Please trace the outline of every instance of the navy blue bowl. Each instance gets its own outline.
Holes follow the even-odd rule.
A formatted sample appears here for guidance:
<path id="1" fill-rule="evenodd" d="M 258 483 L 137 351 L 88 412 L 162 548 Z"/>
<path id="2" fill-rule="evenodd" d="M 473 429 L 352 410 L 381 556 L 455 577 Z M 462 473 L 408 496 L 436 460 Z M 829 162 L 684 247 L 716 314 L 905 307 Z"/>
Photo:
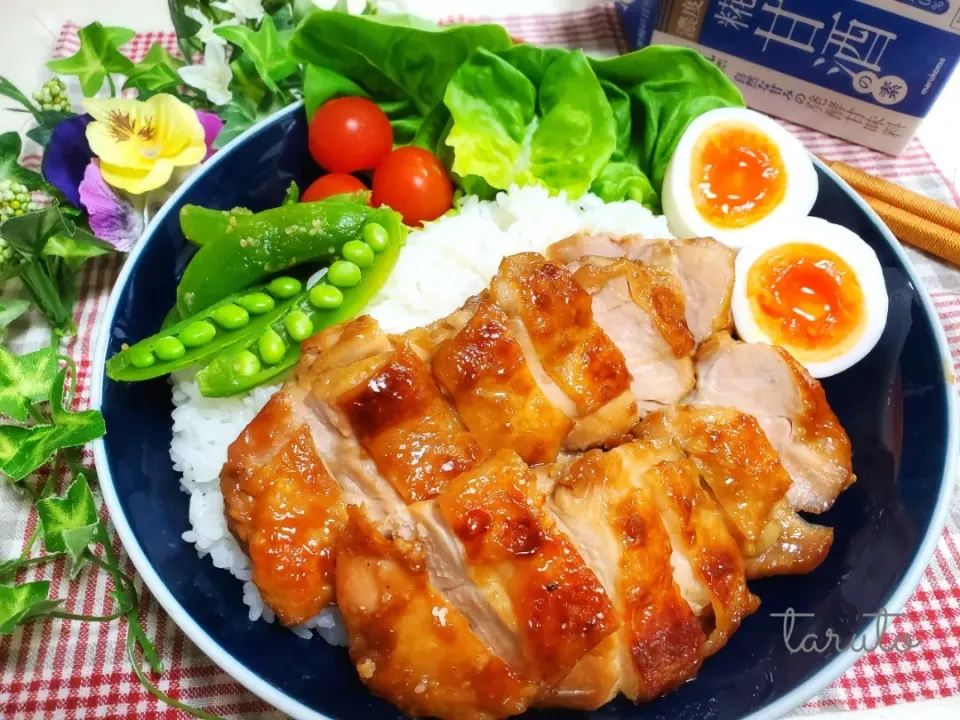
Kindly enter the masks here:
<path id="1" fill-rule="evenodd" d="M 819 521 L 836 528 L 835 544 L 826 562 L 811 575 L 758 582 L 753 585 L 763 604 L 717 656 L 707 661 L 697 678 L 665 698 L 638 707 L 620 699 L 593 713 L 536 712 L 541 715 L 672 720 L 766 719 L 779 717 L 821 691 L 858 658 L 854 651 L 791 652 L 808 633 L 825 640 L 830 629 L 844 640 L 874 643 L 878 632 L 870 613 L 900 610 L 918 583 L 944 525 L 958 454 L 958 427 L 947 346 L 932 306 L 898 244 L 878 219 L 841 180 L 820 165 L 820 195 L 813 214 L 853 229 L 875 249 L 885 270 L 890 302 L 889 317 L 882 340 L 867 358 L 852 369 L 825 382 L 828 399 L 851 437 L 858 480 Z M 296 718 L 398 718 L 398 710 L 372 696 L 360 682 L 343 649 L 330 647 L 318 639 L 307 641 L 278 626 L 248 620 L 239 582 L 198 555 L 180 536 L 188 529 L 188 502 L 170 460 L 172 394 L 166 380 L 129 384 L 112 382 L 103 375 L 104 358 L 156 331 L 174 300 L 177 280 L 191 251 L 180 230 L 177 214 L 186 202 L 218 208 L 245 206 L 258 210 L 278 205 L 292 179 L 302 186 L 317 174 L 306 148 L 306 122 L 301 108 L 293 105 L 231 142 L 180 189 L 154 220 L 126 264 L 110 300 L 96 354 L 93 399 L 105 416 L 108 433 L 95 449 L 101 485 L 122 541 L 147 585 L 180 627 L 221 667 L 258 695 Z M 812 616 L 797 617 L 788 648 L 781 615 L 789 609 Z"/>

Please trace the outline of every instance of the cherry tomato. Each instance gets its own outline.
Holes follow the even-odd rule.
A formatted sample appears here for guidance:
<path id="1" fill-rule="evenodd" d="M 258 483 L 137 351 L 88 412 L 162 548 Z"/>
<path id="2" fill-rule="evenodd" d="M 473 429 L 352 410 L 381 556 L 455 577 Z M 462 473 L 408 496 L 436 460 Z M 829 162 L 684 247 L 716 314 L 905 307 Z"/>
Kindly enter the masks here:
<path id="1" fill-rule="evenodd" d="M 343 173 L 330 173 L 314 181 L 304 192 L 301 198 L 301 202 L 316 202 L 334 195 L 360 192 L 369 190 L 362 181 L 351 175 Z"/>
<path id="2" fill-rule="evenodd" d="M 316 162 L 328 172 L 350 173 L 373 168 L 390 152 L 393 142 L 393 132 L 386 114 L 372 101 L 358 97 L 345 97 L 328 101 L 316 111 L 309 127 L 309 150 Z"/>
<path id="3" fill-rule="evenodd" d="M 372 186 L 373 191 L 372 206 L 387 205 L 401 214 L 406 224 L 413 226 L 439 217 L 451 208 L 453 203 L 453 188 L 451 180 L 445 168 L 435 155 L 423 149 L 411 146 L 395 149 L 374 170 Z"/>

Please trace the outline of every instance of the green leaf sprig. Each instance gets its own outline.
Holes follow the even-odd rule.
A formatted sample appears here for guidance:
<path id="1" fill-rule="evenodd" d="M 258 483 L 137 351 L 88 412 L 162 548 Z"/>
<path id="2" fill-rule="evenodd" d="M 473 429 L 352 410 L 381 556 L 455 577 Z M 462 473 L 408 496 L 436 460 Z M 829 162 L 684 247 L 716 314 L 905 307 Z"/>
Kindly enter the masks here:
<path id="1" fill-rule="evenodd" d="M 123 618 L 127 624 L 127 654 L 134 671 L 142 685 L 158 699 L 193 716 L 207 720 L 223 719 L 182 703 L 159 690 L 140 665 L 144 661 L 152 673 L 163 673 L 163 664 L 139 619 L 140 597 L 133 579 L 122 570 L 105 524 L 100 516 L 90 484 L 97 474 L 81 464 L 82 445 L 105 434 L 104 420 L 98 410 L 70 411 L 76 389 L 76 367 L 72 359 L 57 354 L 54 345 L 19 357 L 0 346 L 0 412 L 18 422 L 0 425 L 0 473 L 33 500 L 38 525 L 18 557 L 0 562 L 0 634 L 10 634 L 23 624 L 49 618 L 85 622 L 109 622 Z M 26 569 L 62 560 L 66 561 L 72 579 L 88 564 L 111 575 L 114 587 L 110 594 L 114 607 L 105 615 L 77 615 L 64 609 L 65 598 L 50 597 L 51 583 L 47 580 L 23 581 L 22 574 Z M 57 481 L 65 473 L 70 482 L 61 496 L 54 493 Z M 49 476 L 41 485 L 34 471 L 47 465 Z M 34 547 L 42 540 L 44 552 L 34 556 Z"/>

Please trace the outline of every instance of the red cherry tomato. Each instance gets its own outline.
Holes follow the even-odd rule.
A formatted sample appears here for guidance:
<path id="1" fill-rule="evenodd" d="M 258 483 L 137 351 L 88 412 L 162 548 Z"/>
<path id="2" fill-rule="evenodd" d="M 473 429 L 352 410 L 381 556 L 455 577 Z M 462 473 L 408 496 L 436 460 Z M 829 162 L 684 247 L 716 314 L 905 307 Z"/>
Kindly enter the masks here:
<path id="1" fill-rule="evenodd" d="M 351 175 L 343 173 L 330 173 L 314 181 L 304 192 L 301 198 L 300 202 L 316 202 L 334 195 L 360 192 L 369 190 L 362 181 Z"/>
<path id="2" fill-rule="evenodd" d="M 435 155 L 423 149 L 411 146 L 395 149 L 374 169 L 372 205 L 376 207 L 387 205 L 401 214 L 406 224 L 413 226 L 439 217 L 451 208 L 453 203 L 453 185 L 445 168 Z"/>
<path id="3" fill-rule="evenodd" d="M 393 142 L 393 132 L 386 114 L 372 101 L 358 97 L 345 97 L 328 101 L 316 111 L 309 127 L 309 150 L 316 162 L 328 172 L 350 173 L 373 168 L 390 152 Z"/>

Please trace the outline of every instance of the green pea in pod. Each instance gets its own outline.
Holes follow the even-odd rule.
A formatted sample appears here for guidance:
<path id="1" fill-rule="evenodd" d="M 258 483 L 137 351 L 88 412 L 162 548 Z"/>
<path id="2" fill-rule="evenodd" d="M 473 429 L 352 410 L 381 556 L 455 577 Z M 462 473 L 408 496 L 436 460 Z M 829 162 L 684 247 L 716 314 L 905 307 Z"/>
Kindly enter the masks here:
<path id="1" fill-rule="evenodd" d="M 231 294 L 262 281 L 271 275 L 303 263 L 325 263 L 340 255 L 345 243 L 362 238 L 363 227 L 371 222 L 386 226 L 394 212 L 386 208 L 372 208 L 354 203 L 325 201 L 283 206 L 251 215 L 235 214 L 228 216 L 226 228 L 221 235 L 205 243 L 189 262 L 177 290 L 177 305 L 183 318 L 203 309 Z"/>
<path id="2" fill-rule="evenodd" d="M 388 210 L 377 218 L 376 225 L 385 230 L 387 239 L 369 266 L 363 269 L 360 281 L 349 287 L 335 287 L 324 279 L 321 283 L 299 293 L 283 314 L 274 317 L 269 328 L 265 328 L 257 335 L 223 350 L 198 372 L 197 380 L 201 393 L 208 397 L 226 397 L 277 379 L 296 365 L 300 356 L 300 342 L 311 334 L 352 318 L 361 312 L 384 285 L 395 265 L 404 242 L 407 230 L 397 213 Z"/>
<path id="3" fill-rule="evenodd" d="M 113 380 L 131 382 L 156 378 L 206 360 L 230 347 L 258 337 L 279 318 L 283 318 L 294 305 L 300 294 L 289 295 L 290 288 L 301 289 L 303 284 L 294 278 L 278 278 L 266 286 L 258 286 L 230 296 L 192 316 L 163 328 L 160 332 L 121 351 L 108 360 L 106 366 L 107 375 Z"/>

